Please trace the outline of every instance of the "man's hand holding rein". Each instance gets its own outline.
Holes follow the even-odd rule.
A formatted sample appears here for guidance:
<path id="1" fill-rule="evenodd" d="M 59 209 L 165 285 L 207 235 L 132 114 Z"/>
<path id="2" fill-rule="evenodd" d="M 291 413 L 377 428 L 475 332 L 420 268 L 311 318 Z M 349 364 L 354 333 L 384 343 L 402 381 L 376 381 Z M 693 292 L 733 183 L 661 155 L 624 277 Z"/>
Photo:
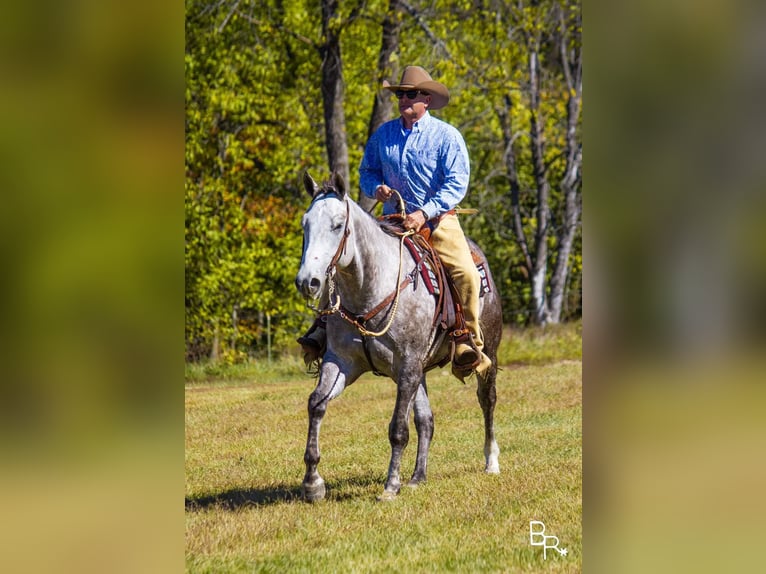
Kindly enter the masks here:
<path id="1" fill-rule="evenodd" d="M 392 189 L 388 185 L 382 184 L 377 187 L 375 191 L 375 195 L 376 199 L 382 203 L 384 203 L 392 197 L 393 193 Z"/>
<path id="2" fill-rule="evenodd" d="M 426 222 L 426 216 L 422 210 L 417 210 L 407 215 L 403 225 L 406 230 L 413 230 L 416 232 L 418 232 Z"/>

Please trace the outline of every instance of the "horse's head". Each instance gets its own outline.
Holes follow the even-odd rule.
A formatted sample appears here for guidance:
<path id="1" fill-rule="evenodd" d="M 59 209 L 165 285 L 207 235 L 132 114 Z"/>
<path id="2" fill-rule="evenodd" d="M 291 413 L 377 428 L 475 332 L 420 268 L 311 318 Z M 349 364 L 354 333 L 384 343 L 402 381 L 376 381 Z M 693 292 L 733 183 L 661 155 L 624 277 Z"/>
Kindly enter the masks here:
<path id="1" fill-rule="evenodd" d="M 339 174 L 333 174 L 332 180 L 319 186 L 306 171 L 303 177 L 304 188 L 312 198 L 311 205 L 302 218 L 303 236 L 303 251 L 301 263 L 295 282 L 297 288 L 305 297 L 318 298 L 323 294 L 326 287 L 326 275 L 329 268 L 336 263 L 342 264 L 343 249 L 348 232 L 348 222 L 349 208 L 347 203 L 345 183 Z"/>

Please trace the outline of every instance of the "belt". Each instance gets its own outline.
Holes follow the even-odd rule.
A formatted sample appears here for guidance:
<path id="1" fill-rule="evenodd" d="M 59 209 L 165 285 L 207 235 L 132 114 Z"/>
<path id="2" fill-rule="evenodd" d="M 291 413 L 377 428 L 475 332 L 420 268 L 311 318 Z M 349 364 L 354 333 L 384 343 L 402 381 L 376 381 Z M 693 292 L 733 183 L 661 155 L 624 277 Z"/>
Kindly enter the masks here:
<path id="1" fill-rule="evenodd" d="M 427 221 L 426 226 L 427 224 L 432 231 L 441 221 L 443 219 L 447 216 L 451 215 L 455 215 L 457 214 L 455 209 L 452 209 L 442 214 Z"/>

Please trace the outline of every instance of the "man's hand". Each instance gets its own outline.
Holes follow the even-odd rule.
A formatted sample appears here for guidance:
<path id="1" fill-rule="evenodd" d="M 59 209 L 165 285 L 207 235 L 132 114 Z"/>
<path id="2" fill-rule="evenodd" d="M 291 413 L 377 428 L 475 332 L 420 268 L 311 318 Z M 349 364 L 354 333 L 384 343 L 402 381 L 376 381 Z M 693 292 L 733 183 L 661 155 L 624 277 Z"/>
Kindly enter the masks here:
<path id="1" fill-rule="evenodd" d="M 375 196 L 378 201 L 384 203 L 390 199 L 393 194 L 392 189 L 388 186 L 384 184 L 380 184 L 375 190 Z"/>
<path id="2" fill-rule="evenodd" d="M 426 222 L 426 218 L 424 213 L 421 209 L 414 212 L 409 214 L 408 214 L 403 224 L 404 228 L 407 230 L 413 230 L 416 232 L 418 232 Z"/>

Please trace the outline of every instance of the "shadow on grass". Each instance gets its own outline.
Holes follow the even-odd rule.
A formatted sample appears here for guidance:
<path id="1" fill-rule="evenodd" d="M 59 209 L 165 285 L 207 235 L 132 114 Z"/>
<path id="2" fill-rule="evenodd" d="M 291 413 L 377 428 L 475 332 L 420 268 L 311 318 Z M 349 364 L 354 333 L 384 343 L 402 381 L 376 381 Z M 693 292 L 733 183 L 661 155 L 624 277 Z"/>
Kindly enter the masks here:
<path id="1" fill-rule="evenodd" d="M 199 497 L 185 497 L 185 511 L 197 511 L 213 507 L 226 510 L 236 510 L 240 508 L 251 506 L 264 506 L 284 502 L 296 501 L 301 499 L 301 487 L 278 486 L 273 488 L 259 489 L 237 489 L 228 491 L 215 495 Z"/>
<path id="2" fill-rule="evenodd" d="M 275 487 L 262 489 L 237 489 L 228 491 L 215 495 L 185 498 L 185 511 L 193 512 L 213 507 L 220 509 L 231 511 L 250 506 L 266 506 L 284 502 L 302 502 L 301 485 L 295 486 L 280 485 Z M 327 484 L 327 500 L 334 501 L 342 501 L 370 497 L 369 489 L 373 486 L 379 486 L 382 492 L 384 481 L 379 476 L 372 474 L 361 476 L 347 477 L 332 481 Z"/>
<path id="3" fill-rule="evenodd" d="M 359 476 L 339 478 L 328 483 L 327 488 L 327 498 L 332 501 L 342 501 L 374 497 L 370 490 L 374 487 L 382 492 L 386 478 L 373 473 L 368 473 Z"/>

